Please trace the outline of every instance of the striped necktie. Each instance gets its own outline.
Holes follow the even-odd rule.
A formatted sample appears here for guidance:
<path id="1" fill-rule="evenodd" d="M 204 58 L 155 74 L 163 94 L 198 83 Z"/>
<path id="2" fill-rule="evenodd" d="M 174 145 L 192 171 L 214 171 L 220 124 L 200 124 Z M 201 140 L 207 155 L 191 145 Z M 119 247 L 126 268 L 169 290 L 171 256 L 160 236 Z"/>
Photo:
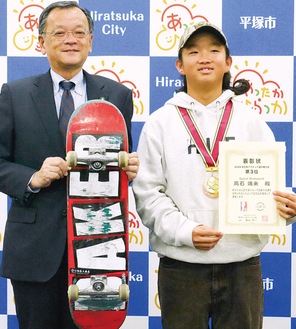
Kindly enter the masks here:
<path id="1" fill-rule="evenodd" d="M 65 141 L 66 141 L 66 136 L 68 124 L 70 117 L 74 110 L 74 101 L 71 93 L 71 89 L 75 87 L 75 83 L 66 81 L 61 81 L 60 84 L 61 88 L 64 90 L 62 96 L 60 108 L 59 121 L 60 129 Z"/>

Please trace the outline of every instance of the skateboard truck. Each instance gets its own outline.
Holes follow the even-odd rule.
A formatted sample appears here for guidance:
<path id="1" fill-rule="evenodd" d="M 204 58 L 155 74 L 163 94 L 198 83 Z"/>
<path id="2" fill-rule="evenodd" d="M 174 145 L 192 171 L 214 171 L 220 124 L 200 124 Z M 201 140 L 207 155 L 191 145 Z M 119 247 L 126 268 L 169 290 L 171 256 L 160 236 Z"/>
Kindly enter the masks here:
<path id="1" fill-rule="evenodd" d="M 128 153 L 124 151 L 120 151 L 114 154 L 107 154 L 106 149 L 104 148 L 88 148 L 88 155 L 78 155 L 76 151 L 70 151 L 67 153 L 66 160 L 69 167 L 75 167 L 78 165 L 88 165 L 90 170 L 91 169 L 96 171 L 105 170 L 108 163 L 114 162 L 118 162 L 118 166 L 122 168 L 128 165 Z"/>
<path id="2" fill-rule="evenodd" d="M 116 290 L 108 285 L 108 276 L 100 276 L 92 275 L 90 278 L 90 286 L 80 291 L 77 285 L 75 284 L 70 285 L 68 289 L 68 296 L 70 301 L 77 301 L 79 296 L 86 296 L 94 298 L 100 298 L 105 299 L 103 298 L 114 296 L 118 296 L 120 300 L 124 301 L 128 301 L 130 291 L 128 285 L 124 282 L 126 282 L 126 277 L 123 273 L 121 280 L 123 282 L 119 285 L 118 290 Z"/>

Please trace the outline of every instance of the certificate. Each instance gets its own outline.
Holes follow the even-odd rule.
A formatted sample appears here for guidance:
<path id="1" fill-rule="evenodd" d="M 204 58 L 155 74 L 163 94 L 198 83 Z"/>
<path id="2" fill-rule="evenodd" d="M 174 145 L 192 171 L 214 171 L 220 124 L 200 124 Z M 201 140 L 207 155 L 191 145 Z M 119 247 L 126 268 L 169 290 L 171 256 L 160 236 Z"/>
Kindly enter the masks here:
<path id="1" fill-rule="evenodd" d="M 231 142 L 220 142 L 219 147 L 219 230 L 224 233 L 229 234 L 284 234 L 286 229 L 286 220 L 279 216 L 276 207 L 276 201 L 274 200 L 272 192 L 275 190 L 285 190 L 285 142 Z"/>

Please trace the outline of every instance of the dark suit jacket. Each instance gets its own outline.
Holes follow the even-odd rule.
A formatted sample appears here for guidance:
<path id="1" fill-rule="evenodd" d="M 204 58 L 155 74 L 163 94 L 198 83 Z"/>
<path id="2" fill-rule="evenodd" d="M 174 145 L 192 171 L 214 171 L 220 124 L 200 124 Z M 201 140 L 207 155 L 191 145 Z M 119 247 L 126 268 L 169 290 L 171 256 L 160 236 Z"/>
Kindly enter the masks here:
<path id="1" fill-rule="evenodd" d="M 28 198 L 25 197 L 26 187 L 33 173 L 40 169 L 46 157 L 60 157 L 65 158 L 65 151 L 61 134 L 59 128 L 53 92 L 52 80 L 49 72 L 45 74 L 28 78 L 3 85 L 0 97 L 0 191 L 8 195 L 13 199 L 6 224 L 1 271 L 1 275 L 15 280 L 44 282 L 50 279 L 56 272 L 60 264 L 66 245 L 66 179 L 53 182 L 48 188 L 43 188 L 38 194 L 30 194 Z M 113 80 L 85 73 L 88 100 L 104 98 L 119 108 L 125 118 L 129 134 L 129 140 L 131 141 L 130 131 L 133 108 L 131 90 Z"/>

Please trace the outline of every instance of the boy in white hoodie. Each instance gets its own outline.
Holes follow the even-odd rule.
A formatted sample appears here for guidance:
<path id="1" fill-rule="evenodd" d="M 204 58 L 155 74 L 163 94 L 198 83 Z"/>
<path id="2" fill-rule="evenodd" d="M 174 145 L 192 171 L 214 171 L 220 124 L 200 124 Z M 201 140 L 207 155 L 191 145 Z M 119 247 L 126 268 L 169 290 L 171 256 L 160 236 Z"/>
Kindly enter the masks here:
<path id="1" fill-rule="evenodd" d="M 214 184 L 218 179 L 217 143 L 221 140 L 252 141 L 274 141 L 273 133 L 268 126 L 256 112 L 246 107 L 233 96 L 245 93 L 249 88 L 249 83 L 245 80 L 240 80 L 230 87 L 230 70 L 232 62 L 225 34 L 215 26 L 204 21 L 189 27 L 181 38 L 179 48 L 179 57 L 176 63 L 177 70 L 184 76 L 184 88 L 149 117 L 141 134 L 138 150 L 140 165 L 138 176 L 132 184 L 136 200 L 137 210 L 145 226 L 149 227 L 151 248 L 159 254 L 160 260 L 158 280 L 163 329 L 207 329 L 210 317 L 213 329 L 262 329 L 263 307 L 263 288 L 259 254 L 268 241 L 268 235 L 224 235 L 218 229 L 218 184 Z M 279 201 L 286 202 L 287 206 L 278 206 L 287 220 L 295 216 L 295 198 L 288 193 L 277 192 L 275 198 Z M 210 166 L 214 169 L 206 171 Z"/>

